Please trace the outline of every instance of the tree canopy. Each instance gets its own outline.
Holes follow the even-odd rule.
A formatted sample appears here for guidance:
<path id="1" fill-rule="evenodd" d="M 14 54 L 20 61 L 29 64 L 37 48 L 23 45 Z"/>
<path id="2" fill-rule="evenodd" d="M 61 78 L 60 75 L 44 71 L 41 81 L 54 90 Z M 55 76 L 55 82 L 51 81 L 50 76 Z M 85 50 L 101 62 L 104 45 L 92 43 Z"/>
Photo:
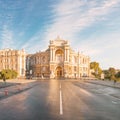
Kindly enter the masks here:
<path id="1" fill-rule="evenodd" d="M 111 80 L 119 80 L 120 78 L 120 71 L 116 72 L 116 69 L 112 67 L 111 67 L 107 70 L 105 70 L 103 71 L 105 75 L 105 78 Z"/>
<path id="2" fill-rule="evenodd" d="M 120 78 L 120 71 L 116 73 L 115 76 L 116 78 Z"/>
<path id="3" fill-rule="evenodd" d="M 17 77 L 17 72 L 14 70 L 7 69 L 3 69 L 0 73 L 0 78 L 3 78 L 3 76 L 7 79 L 12 79 Z"/>
<path id="4" fill-rule="evenodd" d="M 93 69 L 94 71 L 92 74 L 96 77 L 100 77 L 102 72 L 102 69 L 100 67 L 98 62 L 91 62 L 90 65 L 90 69 Z"/>

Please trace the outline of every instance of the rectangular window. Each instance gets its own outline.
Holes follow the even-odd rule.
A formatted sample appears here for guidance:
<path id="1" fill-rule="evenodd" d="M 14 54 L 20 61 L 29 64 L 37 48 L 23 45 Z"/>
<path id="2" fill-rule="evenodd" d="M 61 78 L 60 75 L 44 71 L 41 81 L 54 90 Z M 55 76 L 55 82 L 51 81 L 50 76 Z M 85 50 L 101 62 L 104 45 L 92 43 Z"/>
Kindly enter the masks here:
<path id="1" fill-rule="evenodd" d="M 75 67 L 74 65 L 74 71 L 78 70 L 77 69 L 76 65 Z"/>

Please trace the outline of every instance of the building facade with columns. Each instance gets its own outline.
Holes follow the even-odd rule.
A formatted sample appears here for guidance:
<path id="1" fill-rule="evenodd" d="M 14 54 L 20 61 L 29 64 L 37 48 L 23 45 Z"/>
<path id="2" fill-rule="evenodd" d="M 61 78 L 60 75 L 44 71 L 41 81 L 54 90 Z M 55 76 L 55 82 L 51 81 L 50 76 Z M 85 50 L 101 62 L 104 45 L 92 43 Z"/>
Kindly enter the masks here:
<path id="1" fill-rule="evenodd" d="M 26 54 L 24 50 L 19 50 L 7 49 L 4 49 L 0 50 L 0 71 L 2 71 L 4 69 L 9 69 L 14 70 L 18 73 L 18 77 L 24 77 L 25 76 L 26 66 Z"/>
<path id="2" fill-rule="evenodd" d="M 26 62 L 27 76 L 35 77 L 46 78 L 79 78 L 85 76 L 89 76 L 90 74 L 90 58 L 82 53 L 76 52 L 71 48 L 68 41 L 66 40 L 61 39 L 58 37 L 54 40 L 50 40 L 49 46 L 47 50 L 43 52 L 38 52 L 34 54 L 27 55 Z"/>
<path id="3" fill-rule="evenodd" d="M 27 76 L 45 78 L 79 78 L 83 76 L 89 76 L 90 74 L 90 58 L 82 53 L 76 52 L 71 48 L 68 41 L 66 40 L 61 39 L 58 37 L 54 40 L 50 40 L 48 49 L 46 51 L 42 52 L 38 52 L 34 54 L 27 55 L 26 60 L 26 62 Z"/>

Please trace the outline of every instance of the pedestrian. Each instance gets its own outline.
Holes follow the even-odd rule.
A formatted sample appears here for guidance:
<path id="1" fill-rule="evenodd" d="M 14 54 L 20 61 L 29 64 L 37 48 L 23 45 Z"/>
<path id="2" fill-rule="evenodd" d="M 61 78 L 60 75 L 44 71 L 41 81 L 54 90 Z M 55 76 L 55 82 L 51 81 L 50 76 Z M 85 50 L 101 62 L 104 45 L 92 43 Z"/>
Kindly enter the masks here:
<path id="1" fill-rule="evenodd" d="M 6 85 L 6 78 L 4 74 L 3 77 L 3 81 Z"/>
<path id="2" fill-rule="evenodd" d="M 115 79 L 114 81 L 114 85 L 115 85 L 117 81 Z"/>

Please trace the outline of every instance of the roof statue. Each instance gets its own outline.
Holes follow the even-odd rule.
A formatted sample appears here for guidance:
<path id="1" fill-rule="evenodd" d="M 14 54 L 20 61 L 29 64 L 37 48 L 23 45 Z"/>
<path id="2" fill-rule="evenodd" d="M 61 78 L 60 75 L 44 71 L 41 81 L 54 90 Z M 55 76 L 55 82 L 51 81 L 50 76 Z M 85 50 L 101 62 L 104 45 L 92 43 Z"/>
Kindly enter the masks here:
<path id="1" fill-rule="evenodd" d="M 61 40 L 60 36 L 58 35 L 56 39 L 57 40 Z"/>

